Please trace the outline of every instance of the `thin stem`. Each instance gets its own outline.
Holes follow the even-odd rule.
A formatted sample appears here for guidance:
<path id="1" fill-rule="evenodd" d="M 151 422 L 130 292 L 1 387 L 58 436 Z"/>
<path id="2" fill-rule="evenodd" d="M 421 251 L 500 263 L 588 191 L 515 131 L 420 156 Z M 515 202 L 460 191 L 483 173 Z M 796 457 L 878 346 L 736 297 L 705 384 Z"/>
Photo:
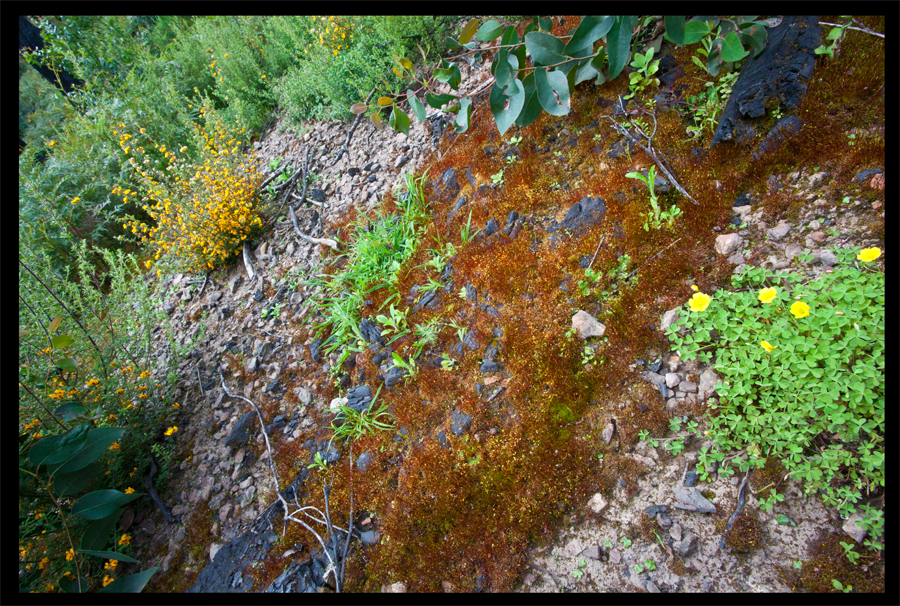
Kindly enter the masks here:
<path id="1" fill-rule="evenodd" d="M 39 406 L 44 409 L 46 413 L 52 417 L 62 428 L 64 430 L 68 429 L 66 427 L 55 414 L 45 407 L 44 403 L 28 388 L 27 384 L 23 382 L 21 385 L 38 403 Z"/>
<path id="2" fill-rule="evenodd" d="M 858 27 L 842 24 L 838 24 L 820 21 L 819 24 L 835 27 L 839 27 L 859 31 L 873 35 L 884 39 L 885 35 L 874 31 L 865 27 L 864 24 L 862 27 Z M 855 19 L 852 21 L 861 25 L 863 25 Z"/>

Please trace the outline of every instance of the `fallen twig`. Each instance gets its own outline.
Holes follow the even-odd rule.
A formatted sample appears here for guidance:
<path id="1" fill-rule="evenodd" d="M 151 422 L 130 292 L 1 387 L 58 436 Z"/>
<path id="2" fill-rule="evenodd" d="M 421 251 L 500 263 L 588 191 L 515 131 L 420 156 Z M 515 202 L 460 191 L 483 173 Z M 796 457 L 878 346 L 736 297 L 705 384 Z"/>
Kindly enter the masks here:
<path id="1" fill-rule="evenodd" d="M 644 113 L 650 116 L 654 122 L 654 130 L 652 134 L 648 136 L 635 124 L 635 130 L 647 139 L 648 145 L 646 146 L 637 139 L 638 138 L 620 124 L 611 116 L 603 116 L 611 121 L 615 130 L 640 147 L 649 156 L 681 194 L 695 204 L 700 205 L 677 181 L 672 173 L 667 167 L 663 159 L 652 149 L 652 138 L 656 132 L 656 120 L 654 115 L 648 112 L 644 111 Z M 621 110 L 625 112 L 621 97 L 619 101 Z"/>
<path id="2" fill-rule="evenodd" d="M 243 244 L 243 259 L 246 271 L 250 280 L 254 279 L 254 272 L 250 258 L 249 242 L 245 240 Z"/>
<path id="3" fill-rule="evenodd" d="M 646 260 L 642 263 L 625 278 L 627 279 L 631 277 L 643 266 L 647 263 L 654 258 L 658 256 L 670 248 L 675 244 L 681 240 L 681 238 L 678 238 L 662 250 L 658 252 Z"/>
<path id="4" fill-rule="evenodd" d="M 195 367 L 196 373 L 197 371 L 198 381 L 198 386 L 199 384 L 201 390 L 201 394 L 205 396 L 205 390 L 204 392 L 202 381 L 199 370 L 199 367 Z"/>
<path id="5" fill-rule="evenodd" d="M 736 509 L 732 514 L 728 520 L 716 551 L 725 548 L 725 536 L 732 526 L 733 523 L 742 510 L 745 504 L 746 498 L 745 490 L 750 472 L 749 467 L 742 482 L 739 489 L 738 500 L 738 505 Z"/>
<path id="6" fill-rule="evenodd" d="M 269 220 L 268 225 L 269 227 L 274 222 L 280 213 L 285 203 L 290 196 L 290 190 L 285 190 L 282 199 L 282 201 L 277 210 L 274 212 Z M 298 173 L 302 172 L 304 184 L 304 197 L 307 184 L 307 175 L 310 146 L 307 144 L 304 165 L 301 169 L 298 170 Z M 291 183 L 290 179 L 287 183 Z"/>
<path id="7" fill-rule="evenodd" d="M 290 215 L 296 232 L 301 238 L 310 243 L 328 246 L 333 249 L 337 250 L 337 244 L 334 240 L 326 238 L 314 238 L 305 234 L 300 230 L 293 207 L 289 207 Z"/>
<path id="8" fill-rule="evenodd" d="M 549 576 L 554 583 L 558 588 L 563 588 L 563 586 L 558 580 L 554 574 L 548 570 L 536 564 L 529 562 L 529 566 Z"/>
<path id="9" fill-rule="evenodd" d="M 605 233 L 601 238 L 594 255 L 592 258 L 591 262 L 589 264 L 588 269 L 590 269 L 596 257 L 599 252 L 599 249 L 605 239 Z"/>
<path id="10" fill-rule="evenodd" d="M 349 160 L 349 154 L 348 145 L 363 115 L 362 113 L 357 114 L 352 124 L 342 148 L 331 164 L 332 168 L 337 163 L 346 152 Z M 367 104 L 376 91 L 376 87 L 373 87 L 372 91 L 371 91 L 364 102 Z"/>

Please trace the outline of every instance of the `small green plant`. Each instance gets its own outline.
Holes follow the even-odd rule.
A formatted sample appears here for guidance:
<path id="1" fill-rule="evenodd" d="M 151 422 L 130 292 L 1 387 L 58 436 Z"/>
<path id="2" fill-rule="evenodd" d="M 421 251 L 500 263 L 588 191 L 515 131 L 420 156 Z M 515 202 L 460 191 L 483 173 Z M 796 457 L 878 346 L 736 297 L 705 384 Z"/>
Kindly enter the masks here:
<path id="1" fill-rule="evenodd" d="M 673 225 L 674 221 L 682 212 L 678 207 L 674 205 L 667 211 L 662 211 L 659 206 L 655 189 L 655 166 L 650 166 L 647 177 L 638 172 L 628 172 L 625 177 L 638 179 L 644 182 L 648 187 L 650 194 L 651 213 L 646 216 L 644 224 L 645 231 L 649 231 L 651 226 L 655 229 L 660 229 L 664 223 L 670 227 Z"/>
<path id="2" fill-rule="evenodd" d="M 475 232 L 471 232 L 471 219 L 472 211 L 470 210 L 467 221 L 465 225 L 461 227 L 461 240 L 463 245 L 469 242 L 480 230 L 476 230 Z"/>
<path id="3" fill-rule="evenodd" d="M 860 554 L 852 550 L 855 546 L 854 544 L 841 541 L 840 544 L 844 549 L 844 554 L 852 564 L 855 564 L 857 560 L 860 556 Z"/>
<path id="4" fill-rule="evenodd" d="M 612 549 L 613 547 L 613 545 L 611 541 L 607 539 L 606 541 L 605 539 L 604 546 L 608 549 Z"/>
<path id="5" fill-rule="evenodd" d="M 641 574 L 644 570 L 644 565 L 643 565 L 639 563 L 634 565 L 634 572 L 637 574 Z"/>
<path id="6" fill-rule="evenodd" d="M 691 136 L 688 140 L 698 140 L 706 133 L 713 134 L 718 124 L 718 119 L 726 104 L 731 94 L 733 86 L 739 75 L 737 72 L 729 72 L 719 77 L 718 81 L 705 83 L 706 91 L 702 93 L 687 97 L 693 124 L 686 129 Z"/>
<path id="7" fill-rule="evenodd" d="M 851 16 L 841 16 L 842 19 L 847 19 L 847 22 L 837 27 L 833 27 L 826 36 L 826 40 L 830 41 L 830 45 L 827 46 L 823 44 L 815 49 L 814 53 L 818 55 L 827 55 L 833 59 L 836 51 L 839 52 L 841 43 L 846 29 L 854 22 Z"/>
<path id="8" fill-rule="evenodd" d="M 499 172 L 491 176 L 492 183 L 497 186 L 502 186 L 504 182 L 503 181 L 503 175 L 504 171 L 502 168 Z"/>
<path id="9" fill-rule="evenodd" d="M 720 290 L 714 298 L 697 291 L 688 303 L 689 310 L 667 331 L 682 358 L 712 362 L 721 379 L 715 388 L 720 400 L 712 406 L 720 411 L 709 419 L 709 429 L 719 452 L 701 450 L 698 469 L 704 477 L 706 468 L 730 450 L 747 449 L 748 459 L 740 463 L 740 470 L 763 466 L 766 456 L 780 459 L 791 477 L 802 480 L 806 494 L 820 493 L 825 503 L 851 514 L 863 494 L 884 486 L 885 393 L 884 388 L 884 274 L 872 265 L 882 252 L 875 248 L 860 250 L 836 249 L 837 268 L 815 280 L 807 281 L 793 274 L 782 275 L 760 268 L 748 268 L 732 278 L 733 291 Z M 771 490 L 760 506 L 766 512 L 785 497 Z M 870 526 L 877 527 L 874 510 L 863 510 Z M 816 437 L 822 434 L 833 437 L 827 444 L 820 444 Z M 689 332 L 682 338 L 677 333 L 683 326 Z M 721 469 L 720 473 L 735 473 L 730 467 Z M 879 549 L 877 541 L 870 548 Z"/>
<path id="10" fill-rule="evenodd" d="M 581 364 L 584 365 L 594 362 L 597 353 L 595 349 L 589 345 L 585 345 L 582 352 L 581 359 Z"/>
<path id="11" fill-rule="evenodd" d="M 327 471 L 327 462 L 323 458 L 321 452 L 316 452 L 314 456 L 313 462 L 306 467 L 309 469 L 313 469 L 319 471 Z"/>
<path id="12" fill-rule="evenodd" d="M 659 80 L 653 76 L 659 69 L 659 60 L 653 60 L 654 52 L 654 48 L 650 47 L 645 54 L 637 53 L 634 54 L 634 60 L 629 64 L 636 70 L 629 75 L 629 81 L 630 94 L 623 98 L 629 99 L 642 92 L 647 86 L 659 86 Z"/>
<path id="13" fill-rule="evenodd" d="M 620 541 L 626 549 L 630 547 L 632 544 L 632 540 L 629 538 L 624 536 L 620 538 Z"/>
<path id="14" fill-rule="evenodd" d="M 658 440 L 649 435 L 649 430 L 641 430 L 639 433 L 639 437 L 641 441 L 648 441 L 651 447 L 656 448 L 659 444 Z"/>
<path id="15" fill-rule="evenodd" d="M 408 374 L 406 378 L 408 380 L 416 376 L 418 372 L 418 367 L 414 358 L 410 358 L 408 361 L 406 360 L 396 352 L 392 352 L 393 364 L 396 367 L 406 370 Z"/>
<path id="16" fill-rule="evenodd" d="M 832 579 L 832 583 L 835 588 L 836 589 L 845 593 L 850 593 L 854 587 L 851 585 L 844 586 L 841 582 L 835 579 Z"/>
<path id="17" fill-rule="evenodd" d="M 520 136 L 514 136 L 510 138 L 509 143 L 510 145 L 515 146 L 522 142 L 522 137 Z"/>
<path id="18" fill-rule="evenodd" d="M 577 568 L 572 573 L 575 578 L 579 580 L 583 577 L 584 571 L 581 569 L 587 566 L 586 560 L 582 559 L 578 562 Z"/>
<path id="19" fill-rule="evenodd" d="M 851 147 L 855 146 L 856 133 L 849 133 L 847 134 L 848 140 L 848 145 Z"/>
<path id="20" fill-rule="evenodd" d="M 652 571 L 656 570 L 656 566 L 655 562 L 651 559 L 644 559 L 644 564 L 646 568 L 648 571 Z"/>
<path id="21" fill-rule="evenodd" d="M 347 439 L 354 441 L 378 431 L 388 431 L 394 426 L 389 420 L 388 405 L 386 401 L 376 408 L 376 403 L 384 384 L 380 385 L 367 410 L 360 412 L 346 405 L 341 405 L 336 412 L 336 416 L 330 427 L 333 432 L 332 440 L 340 440 Z"/>
<path id="22" fill-rule="evenodd" d="M 281 310 L 284 306 L 284 302 L 280 302 L 271 306 L 264 311 L 261 315 L 261 319 L 272 318 L 276 318 L 280 317 Z"/>
<path id="23" fill-rule="evenodd" d="M 594 283 L 598 281 L 602 277 L 603 273 L 600 271 L 595 270 L 591 268 L 585 268 L 585 274 L 586 280 L 579 281 L 578 286 L 584 296 L 588 296 Z"/>
<path id="24" fill-rule="evenodd" d="M 441 365 L 443 369 L 447 371 L 451 371 L 455 369 L 457 365 L 457 360 L 451 357 L 447 352 L 442 352 L 442 358 Z"/>
<path id="25" fill-rule="evenodd" d="M 376 315 L 376 319 L 386 330 L 386 334 L 397 333 L 388 343 L 389 344 L 409 332 L 407 321 L 407 317 L 408 309 L 397 309 L 392 302 L 389 307 L 389 315 L 382 314 Z"/>

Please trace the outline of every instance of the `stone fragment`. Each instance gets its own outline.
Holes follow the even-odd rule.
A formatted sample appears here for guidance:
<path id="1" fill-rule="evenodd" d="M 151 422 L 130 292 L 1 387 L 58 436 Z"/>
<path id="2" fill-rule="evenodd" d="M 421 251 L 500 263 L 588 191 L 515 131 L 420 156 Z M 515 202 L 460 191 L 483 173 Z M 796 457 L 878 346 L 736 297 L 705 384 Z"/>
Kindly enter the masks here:
<path id="1" fill-rule="evenodd" d="M 566 551 L 573 556 L 577 556 L 584 549 L 582 542 L 577 538 L 573 538 L 565 547 Z"/>
<path id="2" fill-rule="evenodd" d="M 682 528 L 680 524 L 674 522 L 669 530 L 669 535 L 676 541 L 680 541 L 682 538 Z"/>
<path id="3" fill-rule="evenodd" d="M 582 553 L 584 557 L 596 560 L 600 560 L 600 553 L 598 545 L 591 545 L 585 549 Z"/>
<path id="4" fill-rule="evenodd" d="M 602 337 L 605 333 L 606 329 L 605 325 L 601 323 L 591 315 L 584 311 L 578 311 L 572 318 L 572 327 L 577 333 L 579 340 L 585 340 L 591 337 Z"/>
<path id="5" fill-rule="evenodd" d="M 609 553 L 609 562 L 613 564 L 619 564 L 622 558 L 621 554 L 615 549 L 611 549 Z"/>
<path id="6" fill-rule="evenodd" d="M 218 302 L 222 297 L 223 292 L 219 291 L 212 291 L 207 294 L 207 302 L 211 304 Z"/>
<path id="7" fill-rule="evenodd" d="M 631 457 L 636 461 L 650 468 L 656 468 L 656 462 L 651 458 L 636 454 Z"/>
<path id="8" fill-rule="evenodd" d="M 724 234 L 716 237 L 716 241 L 715 248 L 718 253 L 724 256 L 730 256 L 741 248 L 743 244 L 743 239 L 738 233 L 732 233 L 728 234 Z"/>
<path id="9" fill-rule="evenodd" d="M 843 531 L 856 541 L 858 543 L 862 543 L 868 532 L 865 528 L 857 525 L 857 522 L 863 520 L 862 514 L 858 513 L 853 513 L 844 523 L 842 527 Z"/>
<path id="10" fill-rule="evenodd" d="M 675 497 L 678 502 L 675 507 L 691 511 L 697 511 L 701 513 L 716 513 L 716 507 L 702 495 L 698 489 L 694 487 L 684 487 L 682 486 L 675 489 Z"/>
<path id="11" fill-rule="evenodd" d="M 818 243 L 824 242 L 826 238 L 826 234 L 821 231 L 815 231 L 810 233 L 808 237 L 814 241 Z"/>
<path id="12" fill-rule="evenodd" d="M 307 389 L 302 387 L 295 388 L 295 393 L 299 401 L 305 406 L 307 406 L 311 403 L 312 399 L 311 393 Z"/>
<path id="13" fill-rule="evenodd" d="M 824 250 L 819 253 L 819 257 L 824 265 L 831 267 L 837 264 L 838 260 L 836 256 L 832 251 L 828 250 Z"/>
<path id="14" fill-rule="evenodd" d="M 209 547 L 209 551 L 210 561 L 212 561 L 215 559 L 216 555 L 222 547 L 222 545 L 218 543 L 211 543 Z"/>
<path id="15" fill-rule="evenodd" d="M 710 396 L 714 391 L 715 385 L 720 381 L 720 377 L 715 372 L 710 369 L 708 369 L 701 374 L 698 389 L 699 399 L 704 400 Z"/>
<path id="16" fill-rule="evenodd" d="M 682 540 L 674 542 L 672 545 L 674 551 L 683 557 L 688 557 L 696 550 L 698 543 L 698 537 L 692 533 L 687 533 Z"/>
<path id="17" fill-rule="evenodd" d="M 678 386 L 679 387 L 679 391 L 689 393 L 697 393 L 697 384 L 691 381 L 681 381 Z"/>
<path id="18" fill-rule="evenodd" d="M 792 226 L 787 222 L 781 221 L 774 227 L 768 230 L 767 229 L 767 233 L 772 240 L 779 241 L 783 239 L 789 232 Z"/>
<path id="19" fill-rule="evenodd" d="M 608 505 L 608 503 L 601 493 L 597 493 L 589 500 L 588 504 L 589 508 L 595 513 L 600 514 Z"/>
<path id="20" fill-rule="evenodd" d="M 803 248 L 800 244 L 791 244 L 786 247 L 784 252 L 786 257 L 790 260 L 797 256 L 802 252 Z"/>
<path id="21" fill-rule="evenodd" d="M 665 312 L 661 321 L 660 325 L 660 329 L 664 331 L 675 322 L 678 318 L 679 308 L 675 308 Z"/>
<path id="22" fill-rule="evenodd" d="M 665 378 L 666 386 L 670 388 L 676 387 L 681 381 L 681 377 L 677 374 L 673 372 L 669 372 L 671 373 L 666 373 Z"/>
<path id="23" fill-rule="evenodd" d="M 605 444 L 609 444 L 612 439 L 615 429 L 614 424 L 610 422 L 604 428 L 601 435 L 602 440 Z"/>

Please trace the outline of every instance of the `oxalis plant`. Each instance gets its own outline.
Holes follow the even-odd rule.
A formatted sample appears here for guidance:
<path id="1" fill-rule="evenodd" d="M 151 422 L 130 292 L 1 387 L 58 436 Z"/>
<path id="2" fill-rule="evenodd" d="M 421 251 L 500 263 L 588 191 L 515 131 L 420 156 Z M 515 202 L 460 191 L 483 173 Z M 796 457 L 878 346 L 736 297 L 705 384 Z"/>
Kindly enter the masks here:
<path id="1" fill-rule="evenodd" d="M 760 268 L 746 269 L 732 278 L 733 292 L 721 291 L 712 296 L 696 291 L 688 303 L 689 311 L 666 330 L 683 359 L 711 362 L 722 380 L 715 386 L 720 402 L 710 405 L 709 431 L 719 452 L 700 451 L 698 471 L 706 479 L 712 464 L 723 460 L 725 451 L 745 450 L 748 457 L 739 464 L 742 471 L 763 466 L 768 456 L 781 460 L 790 477 L 801 479 L 807 495 L 818 493 L 826 504 L 838 508 L 844 517 L 860 509 L 870 536 L 865 544 L 871 549 L 881 549 L 881 512 L 870 505 L 855 506 L 866 497 L 883 492 L 885 413 L 884 380 L 884 273 L 872 267 L 881 250 L 874 248 L 861 250 L 840 249 L 838 267 L 809 282 L 791 274 L 779 274 Z M 766 512 L 785 498 L 772 485 L 758 488 L 757 493 L 769 495 L 759 505 Z"/>

